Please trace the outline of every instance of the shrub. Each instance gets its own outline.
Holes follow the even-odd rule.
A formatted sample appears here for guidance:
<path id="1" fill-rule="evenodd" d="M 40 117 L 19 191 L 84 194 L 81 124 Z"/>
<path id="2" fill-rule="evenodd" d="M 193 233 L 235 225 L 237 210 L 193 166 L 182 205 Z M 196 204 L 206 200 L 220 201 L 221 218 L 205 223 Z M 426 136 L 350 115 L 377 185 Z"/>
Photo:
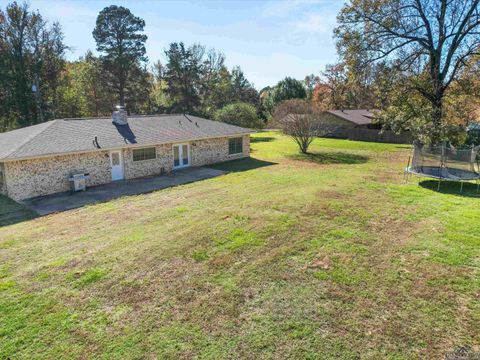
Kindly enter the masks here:
<path id="1" fill-rule="evenodd" d="M 301 152 L 306 154 L 310 145 L 315 137 L 323 136 L 334 130 L 336 126 L 319 116 L 316 112 L 311 103 L 302 99 L 285 100 L 275 105 L 273 117 L 275 123 L 279 124 L 284 134 L 290 136 L 297 144 Z"/>
<path id="2" fill-rule="evenodd" d="M 230 104 L 216 111 L 214 117 L 215 120 L 239 126 L 250 128 L 260 128 L 263 126 L 263 122 L 259 119 L 257 115 L 256 108 L 252 105 L 247 103 L 243 103 L 239 102 Z"/>

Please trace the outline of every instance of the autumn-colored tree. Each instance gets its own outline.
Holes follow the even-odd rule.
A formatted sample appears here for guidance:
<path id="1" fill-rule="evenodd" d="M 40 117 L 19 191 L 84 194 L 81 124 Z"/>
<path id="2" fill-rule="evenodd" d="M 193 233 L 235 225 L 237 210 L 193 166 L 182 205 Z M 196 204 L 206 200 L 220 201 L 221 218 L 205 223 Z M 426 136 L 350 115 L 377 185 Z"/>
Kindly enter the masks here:
<path id="1" fill-rule="evenodd" d="M 414 109 L 421 104 L 428 104 L 431 113 L 425 118 L 417 118 L 415 122 L 426 125 L 422 127 L 422 138 L 434 143 L 449 139 L 450 127 L 447 120 L 446 101 L 450 87 L 458 78 L 462 69 L 471 57 L 476 55 L 480 46 L 480 0 L 348 0 L 338 17 L 339 26 L 335 31 L 337 37 L 340 54 L 347 60 L 354 59 L 359 67 L 380 61 L 387 61 L 398 70 L 403 78 L 398 83 L 403 86 L 396 90 L 398 111 L 391 111 L 397 121 L 411 122 L 412 116 L 426 116 L 425 108 L 421 106 L 421 112 Z M 411 108 L 404 114 L 398 114 Z"/>
<path id="2" fill-rule="evenodd" d="M 273 116 L 275 123 L 279 125 L 284 134 L 292 138 L 296 143 L 302 153 L 307 153 L 310 145 L 316 136 L 323 136 L 330 132 L 334 129 L 334 125 L 318 116 L 318 112 L 315 110 L 310 101 L 302 99 L 290 99 L 280 102 L 275 106 Z"/>

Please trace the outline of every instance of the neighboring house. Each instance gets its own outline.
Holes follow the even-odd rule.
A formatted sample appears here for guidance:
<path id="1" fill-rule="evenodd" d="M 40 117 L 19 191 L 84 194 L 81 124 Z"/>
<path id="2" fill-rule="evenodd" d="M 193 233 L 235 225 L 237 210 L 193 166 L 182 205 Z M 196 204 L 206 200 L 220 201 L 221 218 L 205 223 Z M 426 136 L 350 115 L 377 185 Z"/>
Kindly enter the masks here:
<path id="1" fill-rule="evenodd" d="M 328 110 L 314 115 L 317 119 L 330 124 L 334 126 L 341 127 L 353 127 L 372 128 L 379 129 L 380 125 L 373 123 L 374 114 L 367 110 Z M 280 121 L 283 122 L 287 120 L 293 119 L 293 114 L 288 114 Z"/>
<path id="2" fill-rule="evenodd" d="M 191 166 L 201 166 L 249 156 L 250 130 L 236 126 L 188 115 L 135 116 L 128 119 L 124 110 L 114 112 L 113 118 L 64 119 L 56 120 L 0 134 L 0 192 L 15 200 L 20 200 L 69 190 L 71 186 L 69 179 L 73 174 L 88 173 L 87 186 L 101 185 L 116 180 L 137 178 L 167 173 L 175 169 Z"/>
<path id="3" fill-rule="evenodd" d="M 374 122 L 375 115 L 372 111 L 365 109 L 358 109 L 354 110 L 329 110 L 321 114 L 322 118 L 327 119 L 341 126 L 345 126 L 361 128 L 380 129 L 381 125 Z"/>
<path id="4" fill-rule="evenodd" d="M 413 142 L 409 133 L 397 134 L 389 130 L 382 130 L 382 125 L 375 121 L 375 110 L 359 109 L 354 110 L 331 110 L 323 112 L 320 116 L 323 121 L 327 121 L 339 126 L 329 135 L 332 137 L 352 140 L 376 142 L 397 143 L 409 143 Z"/>

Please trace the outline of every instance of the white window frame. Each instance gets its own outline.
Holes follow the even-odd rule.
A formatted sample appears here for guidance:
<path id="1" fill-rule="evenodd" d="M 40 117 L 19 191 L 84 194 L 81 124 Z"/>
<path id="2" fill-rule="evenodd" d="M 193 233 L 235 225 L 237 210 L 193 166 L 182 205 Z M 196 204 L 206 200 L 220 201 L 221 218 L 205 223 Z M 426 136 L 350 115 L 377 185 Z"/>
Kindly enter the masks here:
<path id="1" fill-rule="evenodd" d="M 175 143 L 177 144 L 172 144 L 172 153 L 173 165 L 173 169 L 178 169 L 187 167 L 191 166 L 191 152 L 190 143 Z M 179 146 L 179 150 L 180 149 L 184 146 L 182 145 L 186 145 L 187 147 L 188 163 L 187 165 L 183 165 L 183 149 L 181 154 L 182 156 L 178 159 L 182 159 L 182 164 L 177 166 L 175 166 L 174 161 L 175 161 L 174 156 L 174 150 L 175 146 Z M 179 155 L 180 157 L 180 153 L 179 151 Z"/>
<path id="2" fill-rule="evenodd" d="M 136 148 L 132 149 L 132 162 L 136 163 L 140 162 L 156 160 L 158 158 L 157 149 L 155 146 L 148 146 L 150 147 L 146 147 Z M 135 160 L 134 157 L 134 152 L 138 150 L 141 150 L 150 149 L 153 148 L 155 152 L 155 157 L 150 159 Z"/>

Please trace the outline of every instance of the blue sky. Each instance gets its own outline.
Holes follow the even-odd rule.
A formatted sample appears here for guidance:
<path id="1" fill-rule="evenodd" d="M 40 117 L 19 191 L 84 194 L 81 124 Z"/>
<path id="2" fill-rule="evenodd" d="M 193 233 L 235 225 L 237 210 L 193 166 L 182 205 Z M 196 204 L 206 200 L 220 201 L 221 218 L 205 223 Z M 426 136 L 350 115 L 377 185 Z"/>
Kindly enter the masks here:
<path id="1" fill-rule="evenodd" d="M 90 49 L 95 51 L 95 43 L 92 34 L 98 12 L 106 6 L 113 4 L 128 7 L 134 14 L 143 18 L 146 23 L 145 31 L 148 36 L 147 47 L 147 55 L 150 61 L 163 60 L 163 50 L 173 41 L 183 41 L 187 44 L 198 43 L 214 48 L 225 53 L 228 67 L 239 65 L 258 89 L 268 85 L 273 85 L 287 75 L 300 79 L 311 73 L 318 74 L 326 64 L 335 62 L 337 58 L 332 33 L 336 23 L 336 15 L 343 4 L 343 0 L 325 0 L 255 1 L 251 0 L 237 1 L 121 1 L 112 2 L 87 0 L 81 1 L 62 1 L 30 0 L 31 9 L 38 9 L 47 20 L 60 22 L 64 30 L 66 43 L 74 49 L 68 53 L 68 59 L 75 59 Z M 8 1 L 0 0 L 0 6 L 4 9 Z"/>

